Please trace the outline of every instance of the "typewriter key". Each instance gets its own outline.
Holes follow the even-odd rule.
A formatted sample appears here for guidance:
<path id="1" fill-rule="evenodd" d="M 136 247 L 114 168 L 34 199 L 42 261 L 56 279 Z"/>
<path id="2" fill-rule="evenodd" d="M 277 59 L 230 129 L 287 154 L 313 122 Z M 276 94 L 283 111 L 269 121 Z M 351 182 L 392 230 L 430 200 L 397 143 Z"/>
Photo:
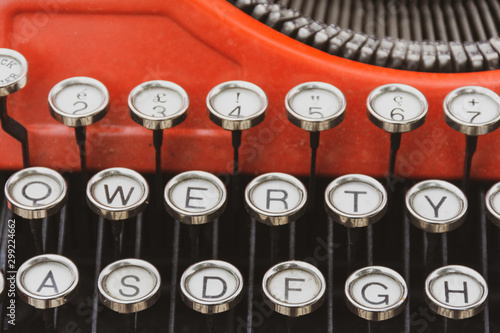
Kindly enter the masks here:
<path id="1" fill-rule="evenodd" d="M 2 271 L 0 269 L 0 302 L 6 294 L 6 283 L 4 275 Z"/>
<path id="2" fill-rule="evenodd" d="M 456 89 L 448 94 L 445 99 L 443 104 L 444 110 L 444 118 L 447 124 L 454 129 L 464 134 L 472 136 L 476 136 L 492 132 L 500 126 L 500 97 L 494 92 L 484 87 L 468 86 Z"/>
<path id="3" fill-rule="evenodd" d="M 488 295 L 488 287 L 484 278 L 474 270 L 467 267 L 456 265 L 451 265 L 442 267 L 432 272 L 427 278 L 425 284 L 426 301 L 429 307 L 435 312 L 442 316 L 453 319 L 462 319 L 469 318 L 481 312 L 484 308 Z"/>
<path id="4" fill-rule="evenodd" d="M 379 321 L 386 320 L 395 317 L 404 310 L 408 295 L 408 289 L 406 283 L 400 274 L 389 268 L 378 266 L 370 266 L 358 270 L 349 276 L 345 285 L 345 291 L 346 303 L 348 307 L 352 312 L 360 317 L 368 320 Z"/>
<path id="5" fill-rule="evenodd" d="M 163 182 L 161 172 L 161 149 L 163 142 L 163 130 L 181 124 L 186 118 L 188 113 L 189 101 L 188 95 L 184 89 L 173 82 L 158 80 L 141 83 L 130 92 L 128 99 L 129 114 L 135 122 L 149 129 L 153 130 L 153 143 L 155 150 L 155 160 L 157 192 L 160 199 L 163 186 Z M 160 200 L 157 200 L 157 208 L 161 208 Z"/>
<path id="6" fill-rule="evenodd" d="M 109 107 L 109 94 L 107 88 L 100 82 L 92 78 L 84 77 L 74 77 L 62 81 L 56 84 L 49 93 L 49 109 L 52 116 L 58 121 L 70 127 L 78 127 L 90 125 L 100 120 L 107 114 Z"/>
<path id="7" fill-rule="evenodd" d="M 208 93 L 206 102 L 209 118 L 217 125 L 227 130 L 231 131 L 233 151 L 233 176 L 231 181 L 234 198 L 237 198 L 236 194 L 239 193 L 239 149 L 241 145 L 242 130 L 248 129 L 257 125 L 263 121 L 268 104 L 267 96 L 261 88 L 252 83 L 243 81 L 230 81 L 219 84 Z M 235 199 L 232 205 L 236 213 L 239 209 L 239 201 Z"/>
<path id="8" fill-rule="evenodd" d="M 8 49 L 0 48 L 0 119 L 3 130 L 8 134 L 21 143 L 22 147 L 23 167 L 26 168 L 30 166 L 29 159 L 28 133 L 26 128 L 12 118 L 7 113 L 7 96 L 21 89 L 26 85 L 28 77 L 28 64 L 24 56 L 16 51 Z"/>
<path id="9" fill-rule="evenodd" d="M 346 102 L 345 97 L 341 91 L 332 85 L 321 82 L 308 82 L 299 85 L 291 89 L 286 96 L 285 101 L 287 116 L 291 123 L 305 130 L 310 132 L 311 161 L 309 187 L 309 191 L 311 196 L 311 203 L 310 208 L 313 210 L 315 189 L 316 155 L 319 146 L 320 132 L 334 127 L 341 123 L 345 116 Z"/>
<path id="10" fill-rule="evenodd" d="M 364 227 L 379 221 L 384 215 L 387 209 L 387 193 L 385 189 L 378 181 L 371 177 L 357 174 L 353 174 L 340 177 L 329 184 L 325 192 L 325 208 L 328 214 L 337 222 L 349 228 Z"/>
<path id="11" fill-rule="evenodd" d="M 57 171 L 42 167 L 34 167 L 21 170 L 11 176 L 5 184 L 4 191 L 8 207 L 16 214 L 30 221 L 30 226 L 34 241 L 36 253 L 41 254 L 48 248 L 47 235 L 47 227 L 49 222 L 46 218 L 54 215 L 54 219 L 50 222 L 58 224 L 59 215 L 58 214 L 67 201 L 67 186 L 63 177 Z"/>
<path id="12" fill-rule="evenodd" d="M 106 219 L 111 220 L 114 243 L 114 255 L 116 260 L 121 257 L 123 247 L 121 236 L 123 228 L 123 220 L 134 217 L 141 213 L 147 206 L 149 198 L 149 186 L 145 179 L 138 173 L 132 170 L 124 168 L 111 168 L 102 171 L 93 176 L 88 182 L 86 194 L 88 204 L 92 211 Z"/>
<path id="13" fill-rule="evenodd" d="M 264 276 L 262 284 L 265 302 L 275 311 L 284 315 L 292 317 L 297 317 L 311 313 L 321 306 L 324 299 L 326 287 L 324 278 L 321 272 L 315 267 L 309 263 L 298 261 L 286 261 L 278 264 L 269 269 Z"/>
<path id="14" fill-rule="evenodd" d="M 345 116 L 346 102 L 345 97 L 341 91 L 332 85 L 321 82 L 308 82 L 299 85 L 291 89 L 286 96 L 285 103 L 288 119 L 295 125 L 307 131 L 323 131 L 334 127 L 341 123 Z"/>
<path id="15" fill-rule="evenodd" d="M 215 314 L 227 311 L 237 305 L 241 299 L 243 287 L 243 279 L 238 269 L 229 263 L 217 260 L 207 260 L 195 264 L 186 269 L 181 278 L 180 285 L 182 298 L 185 304 L 194 310 L 206 314 Z"/>
<path id="16" fill-rule="evenodd" d="M 148 203 L 149 195 L 149 189 L 148 184 L 144 178 L 138 173 L 132 170 L 124 168 L 109 168 L 98 173 L 91 178 L 87 185 L 87 202 L 91 210 L 109 220 L 124 220 L 135 216 L 144 210 Z"/>
<path id="17" fill-rule="evenodd" d="M 158 80 L 141 83 L 130 92 L 128 99 L 129 113 L 132 119 L 137 123 L 151 130 L 158 130 L 170 128 L 180 124 L 186 119 L 189 103 L 189 99 L 187 94 L 183 88 L 172 82 Z"/>
<path id="18" fill-rule="evenodd" d="M 74 77 L 62 81 L 56 84 L 51 90 L 48 97 L 49 107 L 50 113 L 54 119 L 70 127 L 74 127 L 76 142 L 79 148 L 81 169 L 84 183 L 87 179 L 86 152 L 86 131 L 85 127 L 94 123 L 102 119 L 107 114 L 109 107 L 109 94 L 107 88 L 100 82 L 92 78 L 84 77 Z"/>
<path id="19" fill-rule="evenodd" d="M 18 171 L 9 178 L 6 183 L 4 189 L 9 208 L 16 214 L 27 219 L 40 219 L 58 213 L 67 200 L 67 186 L 63 177 L 57 171 L 42 167 L 33 167 Z"/>
<path id="20" fill-rule="evenodd" d="M 464 221 L 466 216 L 468 204 L 467 199 L 464 194 L 459 188 L 448 182 L 439 180 L 428 180 L 415 184 L 406 194 L 406 208 L 407 214 L 411 222 L 420 229 L 433 233 L 441 233 L 450 231 L 459 227 Z"/>
<path id="21" fill-rule="evenodd" d="M 490 220 L 496 225 L 500 227 L 500 196 L 498 195 L 500 192 L 500 183 L 495 183 L 486 194 L 485 201 L 487 210 L 487 214 Z"/>
<path id="22" fill-rule="evenodd" d="M 244 130 L 256 126 L 264 120 L 266 111 L 268 104 L 267 96 L 261 88 L 252 83 L 243 81 L 229 81 L 218 85 L 209 92 L 206 102 L 210 120 L 227 130 Z"/>
<path id="23" fill-rule="evenodd" d="M 220 216 L 224 211 L 226 204 L 226 188 L 220 179 L 209 173 L 201 171 L 189 171 L 180 174 L 171 179 L 166 185 L 164 193 L 165 207 L 171 216 L 175 219 L 187 224 L 203 224 L 211 221 Z"/>
<path id="24" fill-rule="evenodd" d="M 149 263 L 143 260 L 137 259 L 124 259 L 112 263 L 103 269 L 99 276 L 98 280 L 99 298 L 105 306 L 119 313 L 135 313 L 146 309 L 152 306 L 160 297 L 160 292 L 161 278 L 157 269 Z"/>
<path id="25" fill-rule="evenodd" d="M 16 51 L 10 49 L 0 48 L 0 97 L 3 97 L 13 93 L 21 89 L 26 85 L 28 77 L 28 64 L 24 56 Z"/>
<path id="26" fill-rule="evenodd" d="M 428 109 L 428 103 L 424 95 L 418 90 L 410 86 L 402 84 L 387 84 L 374 89 L 369 95 L 367 101 L 367 114 L 372 123 L 384 130 L 390 133 L 390 147 L 389 164 L 387 178 L 387 182 L 391 191 L 394 191 L 393 179 L 395 172 L 397 153 L 400 148 L 402 133 L 414 130 L 424 124 Z"/>
<path id="27" fill-rule="evenodd" d="M 447 124 L 454 129 L 466 135 L 466 145 L 462 189 L 467 192 L 471 170 L 472 159 L 477 147 L 478 136 L 489 133 L 500 127 L 500 97 L 494 92 L 484 87 L 468 86 L 456 89 L 448 94 L 445 99 L 443 105 L 444 111 L 443 115 Z"/>
<path id="28" fill-rule="evenodd" d="M 424 95 L 418 90 L 410 86 L 402 84 L 388 84 L 379 87 L 373 90 L 368 97 L 367 102 L 367 114 L 370 120 L 378 127 L 390 133 L 402 133 L 411 131 L 416 129 L 423 125 L 426 118 L 428 107 L 428 103 Z"/>
<path id="29" fill-rule="evenodd" d="M 268 102 L 267 96 L 262 89 L 253 83 L 242 81 L 229 81 L 218 85 L 211 90 L 207 96 L 206 104 L 209 117 L 212 122 L 225 129 L 231 131 L 233 151 L 233 170 L 232 189 L 235 199 L 238 192 L 239 194 L 239 149 L 241 145 L 242 130 L 251 128 L 259 124 L 264 120 Z M 236 212 L 238 211 L 239 205 L 236 199 L 233 205 Z"/>
<path id="30" fill-rule="evenodd" d="M 247 186 L 245 190 L 245 206 L 249 214 L 258 221 L 273 226 L 283 225 L 296 220 L 304 214 L 307 200 L 307 192 L 303 184 L 296 177 L 281 173 L 269 173 L 260 176 L 252 180 Z"/>
<path id="31" fill-rule="evenodd" d="M 49 254 L 45 254 L 31 258 L 19 267 L 16 278 L 16 282 L 18 293 L 21 299 L 37 309 L 45 309 L 58 307 L 70 301 L 76 295 L 79 278 L 78 270 L 74 263 L 67 258 L 60 255 Z"/>

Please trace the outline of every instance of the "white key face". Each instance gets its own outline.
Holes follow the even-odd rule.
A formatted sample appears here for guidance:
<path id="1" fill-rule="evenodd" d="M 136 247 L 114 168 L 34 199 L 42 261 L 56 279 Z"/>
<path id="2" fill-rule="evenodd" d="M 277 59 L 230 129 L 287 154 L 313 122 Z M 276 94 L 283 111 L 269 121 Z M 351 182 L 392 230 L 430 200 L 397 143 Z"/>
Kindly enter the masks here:
<path id="1" fill-rule="evenodd" d="M 124 175 L 109 175 L 96 183 L 92 188 L 92 196 L 102 205 L 113 208 L 125 208 L 136 204 L 141 201 L 145 193 L 145 188 L 139 181 L 131 177 Z"/>
<path id="2" fill-rule="evenodd" d="M 214 267 L 209 267 L 198 270 L 190 276 L 186 282 L 187 291 L 194 297 L 200 300 L 214 302 L 222 301 L 231 296 L 237 291 L 241 282 L 230 272 L 222 268 Z"/>
<path id="3" fill-rule="evenodd" d="M 384 274 L 372 273 L 374 274 L 368 274 L 361 277 L 351 284 L 350 292 L 353 299 L 358 303 L 368 308 L 380 309 L 392 306 L 400 302 L 403 295 L 403 291 L 399 282 L 391 277 Z"/>
<path id="4" fill-rule="evenodd" d="M 21 76 L 24 71 L 22 64 L 18 60 L 13 57 L 5 55 L 0 55 L 0 86 L 5 86 L 12 82 L 16 81 Z"/>
<path id="5" fill-rule="evenodd" d="M 462 210 L 463 204 L 461 200 L 453 193 L 443 188 L 437 187 L 431 187 L 433 188 L 423 189 L 413 196 L 412 207 L 416 213 L 425 218 L 437 222 L 446 221 L 458 217 Z"/>
<path id="6" fill-rule="evenodd" d="M 54 201 L 59 201 L 60 197 L 63 192 L 63 188 L 61 187 L 61 183 L 48 175 L 37 174 L 35 175 L 28 175 L 19 179 L 10 189 L 10 194 L 12 198 L 20 204 L 30 207 L 38 207 L 52 204 Z"/>
<path id="7" fill-rule="evenodd" d="M 490 201 L 492 207 L 497 214 L 500 214 L 500 196 L 498 191 L 496 194 L 495 192 Z"/>
<path id="8" fill-rule="evenodd" d="M 374 187 L 364 182 L 351 181 L 340 185 L 333 190 L 330 194 L 330 200 L 337 209 L 347 214 L 360 215 L 360 216 L 369 214 L 376 210 L 381 205 L 383 198 L 383 194 Z"/>
<path id="9" fill-rule="evenodd" d="M 22 282 L 26 290 L 35 295 L 42 296 L 52 296 L 57 295 L 66 291 L 71 287 L 75 280 L 75 275 L 68 267 L 60 263 L 51 261 L 47 261 L 36 264 L 28 269 L 23 276 Z"/>
<path id="10" fill-rule="evenodd" d="M 451 114 L 463 122 L 471 124 L 485 124 L 493 122 L 497 122 L 500 115 L 500 107 L 495 100 L 488 96 L 480 93 L 467 93 L 455 97 L 449 105 L 449 110 Z"/>
<path id="11" fill-rule="evenodd" d="M 267 283 L 267 289 L 272 296 L 279 301 L 291 304 L 300 304 L 312 301 L 320 292 L 322 289 L 321 281 L 312 273 L 303 269 L 293 268 L 287 268 L 273 275 Z"/>
<path id="12" fill-rule="evenodd" d="M 231 88 L 227 88 L 221 91 L 212 98 L 210 102 L 213 108 L 218 113 L 226 117 L 236 119 L 234 120 L 239 120 L 252 117 L 260 112 L 264 106 L 261 98 L 257 93 L 248 89 L 232 87 Z"/>
<path id="13" fill-rule="evenodd" d="M 5 279 L 3 273 L 0 272 L 0 295 L 3 295 L 5 287 Z"/>
<path id="14" fill-rule="evenodd" d="M 324 89 L 316 88 L 313 88 L 305 90 L 299 92 L 293 96 L 290 102 L 290 106 L 292 107 L 293 111 L 305 118 L 311 118 L 311 120 L 318 119 L 325 119 L 336 115 L 341 109 L 342 105 L 337 95 Z"/>
<path id="15" fill-rule="evenodd" d="M 180 209 L 190 212 L 197 213 L 213 209 L 219 204 L 222 199 L 222 194 L 219 188 L 211 182 L 207 180 L 199 178 L 187 179 L 177 184 L 170 190 L 169 194 L 173 203 Z"/>
<path id="16" fill-rule="evenodd" d="M 106 93 L 94 85 L 76 83 L 65 87 L 52 99 L 55 106 L 60 112 L 77 116 L 86 116 L 100 110 L 101 107 L 106 98 Z"/>
<path id="17" fill-rule="evenodd" d="M 252 203 L 258 208 L 264 211 L 272 213 L 281 213 L 286 212 L 295 208 L 300 204 L 304 193 L 294 185 L 284 180 L 267 180 L 255 186 L 252 190 L 250 196 Z"/>
<path id="18" fill-rule="evenodd" d="M 386 91 L 375 98 L 372 102 L 373 110 L 380 116 L 391 121 L 409 121 L 420 117 L 425 110 L 419 98 L 411 93 L 403 91 Z"/>
<path id="19" fill-rule="evenodd" d="M 141 113 L 148 116 L 157 118 L 160 120 L 161 118 L 168 119 L 179 112 L 184 108 L 184 98 L 176 91 L 163 87 L 150 87 L 140 91 L 133 99 L 133 106 Z"/>
<path id="20" fill-rule="evenodd" d="M 143 267 L 135 266 L 121 266 L 121 267 L 114 269 L 107 277 L 104 281 L 104 288 L 110 296 L 118 300 L 129 301 L 138 300 L 150 294 L 155 288 L 158 282 L 153 274 Z"/>
<path id="21" fill-rule="evenodd" d="M 430 288 L 432 295 L 440 302 L 454 307 L 469 306 L 478 302 L 481 298 L 483 296 L 484 290 L 479 282 L 467 275 L 458 273 L 452 273 L 441 276 L 435 279 L 431 285 Z"/>

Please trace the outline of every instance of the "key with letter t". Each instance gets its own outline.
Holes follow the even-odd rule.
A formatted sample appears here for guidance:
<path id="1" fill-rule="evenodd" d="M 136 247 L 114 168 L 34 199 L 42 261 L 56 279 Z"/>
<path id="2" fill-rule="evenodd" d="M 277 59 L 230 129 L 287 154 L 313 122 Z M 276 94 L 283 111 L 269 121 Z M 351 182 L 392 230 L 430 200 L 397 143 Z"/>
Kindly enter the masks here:
<path id="1" fill-rule="evenodd" d="M 356 262 L 356 256 L 357 240 L 359 237 L 359 232 L 358 228 L 368 226 L 367 231 L 370 231 L 370 225 L 380 220 L 384 215 L 387 210 L 387 192 L 380 182 L 373 178 L 368 176 L 357 174 L 352 174 L 340 177 L 331 182 L 328 186 L 325 192 L 325 208 L 328 214 L 337 222 L 347 227 L 348 245 L 347 252 L 349 271 Z M 373 254 L 369 246 L 368 251 L 368 264 L 372 265 L 371 259 Z M 369 243 L 372 244 L 372 239 L 370 232 L 367 236 Z"/>

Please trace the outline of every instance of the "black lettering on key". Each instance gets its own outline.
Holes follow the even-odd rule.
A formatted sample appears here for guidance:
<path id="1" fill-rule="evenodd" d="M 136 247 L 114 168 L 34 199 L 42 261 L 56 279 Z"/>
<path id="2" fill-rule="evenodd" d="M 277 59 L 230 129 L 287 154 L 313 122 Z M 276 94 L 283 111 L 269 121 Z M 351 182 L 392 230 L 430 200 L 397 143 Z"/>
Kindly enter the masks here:
<path id="1" fill-rule="evenodd" d="M 121 201 L 123 206 L 127 205 L 127 204 L 130 199 L 132 192 L 134 191 L 135 187 L 131 187 L 131 188 L 128 193 L 127 197 L 125 197 L 122 186 L 118 186 L 115 190 L 114 192 L 110 197 L 109 193 L 109 189 L 107 184 L 104 185 L 105 190 L 106 198 L 108 204 L 112 204 L 115 198 L 119 193 L 120 195 Z"/>

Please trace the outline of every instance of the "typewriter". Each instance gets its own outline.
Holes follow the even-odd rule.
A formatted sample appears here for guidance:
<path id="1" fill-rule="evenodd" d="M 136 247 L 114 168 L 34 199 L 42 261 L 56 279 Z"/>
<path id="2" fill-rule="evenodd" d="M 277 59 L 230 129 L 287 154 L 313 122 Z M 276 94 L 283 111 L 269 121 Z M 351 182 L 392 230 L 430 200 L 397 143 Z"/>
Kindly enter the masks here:
<path id="1" fill-rule="evenodd" d="M 500 176 L 500 98 L 500 3 L 495 0 L 426 1 L 344 0 L 129 1 L 3 0 L 0 4 L 0 123 L 0 179 L 4 188 L 0 220 L 0 331 L 5 332 L 460 332 L 500 332 L 499 246 L 500 204 L 496 198 Z"/>

